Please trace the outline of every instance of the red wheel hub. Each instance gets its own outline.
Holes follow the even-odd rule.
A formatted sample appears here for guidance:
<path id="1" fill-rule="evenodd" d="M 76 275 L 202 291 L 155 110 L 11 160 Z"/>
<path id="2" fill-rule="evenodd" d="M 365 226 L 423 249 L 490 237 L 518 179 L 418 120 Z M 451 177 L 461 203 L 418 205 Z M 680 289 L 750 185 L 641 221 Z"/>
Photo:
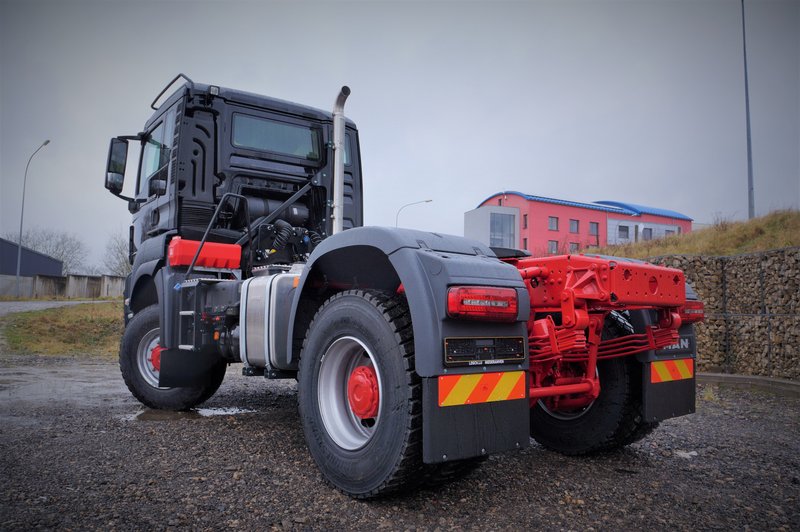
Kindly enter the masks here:
<path id="1" fill-rule="evenodd" d="M 163 349 L 160 345 L 156 345 L 151 351 L 149 359 L 155 370 L 160 372 L 161 353 Z"/>
<path id="2" fill-rule="evenodd" d="M 373 368 L 366 366 L 359 366 L 353 370 L 349 378 L 347 386 L 349 404 L 352 411 L 359 419 L 366 419 L 375 418 L 378 414 L 380 398 L 377 376 Z"/>

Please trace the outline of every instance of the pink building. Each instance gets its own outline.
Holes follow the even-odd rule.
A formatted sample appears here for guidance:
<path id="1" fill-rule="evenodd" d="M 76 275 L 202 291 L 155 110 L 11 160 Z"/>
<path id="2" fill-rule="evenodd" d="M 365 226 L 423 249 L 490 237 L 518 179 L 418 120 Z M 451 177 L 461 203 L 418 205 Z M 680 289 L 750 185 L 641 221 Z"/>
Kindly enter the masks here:
<path id="1" fill-rule="evenodd" d="M 523 249 L 535 255 L 578 253 L 590 246 L 601 246 L 649 240 L 676 234 L 691 232 L 692 219 L 680 213 L 664 209 L 614 201 L 600 201 L 592 203 L 584 203 L 534 196 L 512 191 L 505 191 L 493 195 L 486 199 L 474 210 L 465 213 L 465 236 L 486 243 L 490 246 Z"/>

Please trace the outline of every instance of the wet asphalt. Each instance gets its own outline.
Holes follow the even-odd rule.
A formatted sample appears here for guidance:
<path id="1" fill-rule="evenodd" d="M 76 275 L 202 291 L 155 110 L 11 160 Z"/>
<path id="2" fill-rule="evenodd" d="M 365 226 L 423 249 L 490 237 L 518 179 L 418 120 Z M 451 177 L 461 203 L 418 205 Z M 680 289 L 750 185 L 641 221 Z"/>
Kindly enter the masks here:
<path id="1" fill-rule="evenodd" d="M 448 530 L 453 529 L 630 530 L 634 529 L 799 530 L 800 521 L 800 397 L 714 383 L 698 387 L 698 413 L 668 421 L 643 441 L 618 452 L 587 458 L 568 458 L 534 445 L 528 450 L 494 456 L 466 478 L 439 488 L 368 502 L 351 500 L 324 483 L 305 446 L 296 408 L 296 388 L 293 381 L 267 381 L 258 377 L 242 377 L 232 365 L 220 391 L 199 410 L 187 413 L 158 412 L 142 408 L 128 393 L 114 363 L 54 357 L 0 355 L 0 530 L 70 529 L 93 530 L 329 529 Z"/>

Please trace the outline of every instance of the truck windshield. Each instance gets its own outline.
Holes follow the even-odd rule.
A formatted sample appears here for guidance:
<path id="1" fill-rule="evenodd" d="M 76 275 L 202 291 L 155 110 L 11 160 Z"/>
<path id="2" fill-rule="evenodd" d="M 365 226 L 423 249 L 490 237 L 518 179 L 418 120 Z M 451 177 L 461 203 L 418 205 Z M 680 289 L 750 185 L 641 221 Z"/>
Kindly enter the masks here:
<path id="1" fill-rule="evenodd" d="M 234 146 L 268 152 L 316 161 L 320 160 L 320 151 L 319 132 L 309 127 L 297 125 L 240 114 L 234 114 L 232 142 Z"/>

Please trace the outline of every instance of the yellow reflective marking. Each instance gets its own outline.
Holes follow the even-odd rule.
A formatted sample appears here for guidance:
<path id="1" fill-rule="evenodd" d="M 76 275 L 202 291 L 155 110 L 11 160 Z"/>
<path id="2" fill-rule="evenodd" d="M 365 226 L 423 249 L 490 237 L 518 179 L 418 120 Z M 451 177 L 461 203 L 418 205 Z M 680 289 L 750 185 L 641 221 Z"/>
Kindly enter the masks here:
<path id="1" fill-rule="evenodd" d="M 482 374 L 468 374 L 460 377 L 458 382 L 453 388 L 448 396 L 441 404 L 441 406 L 448 406 L 465 404 L 469 396 L 482 377 Z"/>
<path id="2" fill-rule="evenodd" d="M 687 379 L 692 377 L 692 372 L 689 368 L 687 364 L 685 359 L 680 359 L 674 361 L 677 368 L 681 375 L 682 379 Z"/>
<path id="3" fill-rule="evenodd" d="M 486 402 L 499 401 L 507 399 L 517 382 L 522 372 L 505 372 L 487 399 Z"/>
<path id="4" fill-rule="evenodd" d="M 664 362 L 654 362 L 653 366 L 658 374 L 661 381 L 664 382 L 673 381 L 672 377 L 669 371 Z"/>

